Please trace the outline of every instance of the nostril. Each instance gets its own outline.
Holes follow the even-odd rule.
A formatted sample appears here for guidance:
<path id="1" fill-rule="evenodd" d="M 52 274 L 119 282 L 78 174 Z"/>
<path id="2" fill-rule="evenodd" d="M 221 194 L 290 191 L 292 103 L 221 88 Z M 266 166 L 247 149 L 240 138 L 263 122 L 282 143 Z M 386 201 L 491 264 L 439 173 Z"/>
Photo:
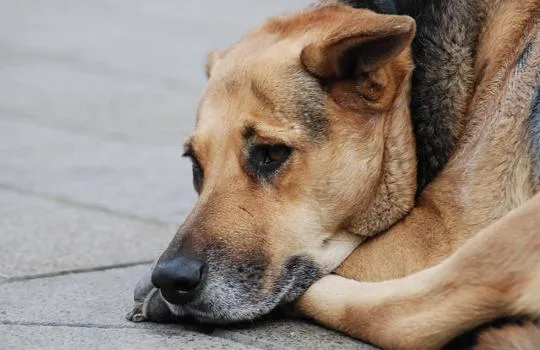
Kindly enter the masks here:
<path id="1" fill-rule="evenodd" d="M 180 276 L 177 277 L 173 284 L 173 286 L 176 290 L 183 291 L 189 291 L 197 287 L 201 279 L 201 275 L 200 271 L 196 271 L 194 270 L 192 271 L 191 271 L 187 274 Z"/>
<path id="2" fill-rule="evenodd" d="M 161 292 L 165 299 L 173 303 L 180 304 L 185 303 L 190 300 L 195 296 L 195 290 L 201 283 L 204 278 L 205 265 L 201 261 L 183 256 L 178 256 L 171 259 L 160 259 L 156 265 L 152 274 L 152 282 L 156 287 L 161 289 Z"/>

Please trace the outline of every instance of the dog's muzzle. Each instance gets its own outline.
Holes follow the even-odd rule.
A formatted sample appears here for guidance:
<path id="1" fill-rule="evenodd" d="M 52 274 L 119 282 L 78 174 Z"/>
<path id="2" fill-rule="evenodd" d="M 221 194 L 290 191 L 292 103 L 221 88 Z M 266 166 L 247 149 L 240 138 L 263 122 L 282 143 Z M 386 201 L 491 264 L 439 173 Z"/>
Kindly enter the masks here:
<path id="1" fill-rule="evenodd" d="M 152 273 L 151 279 L 154 286 L 159 289 L 163 298 L 172 304 L 179 305 L 183 305 L 194 299 L 201 290 L 206 278 L 206 265 L 200 260 L 183 256 L 176 256 L 172 258 L 159 259 Z"/>

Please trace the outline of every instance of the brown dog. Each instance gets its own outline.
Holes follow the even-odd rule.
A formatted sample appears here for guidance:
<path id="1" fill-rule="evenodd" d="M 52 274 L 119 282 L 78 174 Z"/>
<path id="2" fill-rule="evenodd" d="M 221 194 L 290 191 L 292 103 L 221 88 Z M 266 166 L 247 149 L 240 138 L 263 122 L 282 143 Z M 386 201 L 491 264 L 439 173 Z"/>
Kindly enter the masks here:
<path id="1" fill-rule="evenodd" d="M 175 316 L 188 315 L 207 322 L 229 322 L 252 319 L 299 298 L 297 308 L 306 315 L 330 327 L 386 348 L 428 349 L 441 347 L 457 336 L 487 322 L 509 316 L 525 316 L 532 320 L 540 315 L 540 196 L 533 197 L 540 187 L 540 114 L 534 107 L 538 102 L 540 50 L 540 0 L 450 0 L 439 8 L 422 3 L 402 10 L 418 18 L 418 35 L 413 47 L 416 69 L 412 85 L 413 58 L 410 49 L 416 26 L 412 17 L 381 14 L 328 2 L 290 16 L 273 18 L 228 49 L 209 56 L 207 71 L 210 79 L 198 112 L 196 130 L 186 143 L 186 155 L 193 160 L 194 185 L 200 198 L 150 276 L 157 289 L 143 288 L 142 299 L 130 317 L 135 320 L 152 318 L 156 297 Z M 533 324 L 501 330 L 531 340 L 538 328 Z M 483 333 L 483 345 L 496 340 L 497 333 Z M 408 276 L 401 279 L 377 283 L 352 281 L 377 281 Z M 338 275 L 323 276 L 335 270 Z"/>

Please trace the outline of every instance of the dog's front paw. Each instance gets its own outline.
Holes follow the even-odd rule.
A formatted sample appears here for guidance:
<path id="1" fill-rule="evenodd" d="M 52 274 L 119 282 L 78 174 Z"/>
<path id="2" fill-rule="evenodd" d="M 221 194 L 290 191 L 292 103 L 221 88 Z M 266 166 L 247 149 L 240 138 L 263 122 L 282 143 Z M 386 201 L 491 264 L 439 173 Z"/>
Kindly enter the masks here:
<path id="1" fill-rule="evenodd" d="M 148 319 L 145 315 L 143 311 L 143 303 L 139 303 L 135 302 L 132 311 L 131 311 L 126 314 L 126 318 L 128 321 L 137 322 L 135 323 L 147 321 Z"/>
<path id="2" fill-rule="evenodd" d="M 294 307 L 295 311 L 304 316 L 326 324 L 330 318 L 332 322 L 346 315 L 347 309 L 346 297 L 350 297 L 351 283 L 359 283 L 334 274 L 330 274 L 323 277 L 310 286 L 305 293 L 296 300 Z M 353 295 L 350 299 L 354 299 Z"/>
<path id="3" fill-rule="evenodd" d="M 169 322 L 173 320 L 173 315 L 158 289 L 154 287 L 151 281 L 151 269 L 144 274 L 137 284 L 134 291 L 134 305 L 132 311 L 127 314 L 126 317 L 129 321 L 136 322 L 152 321 L 153 322 Z"/>

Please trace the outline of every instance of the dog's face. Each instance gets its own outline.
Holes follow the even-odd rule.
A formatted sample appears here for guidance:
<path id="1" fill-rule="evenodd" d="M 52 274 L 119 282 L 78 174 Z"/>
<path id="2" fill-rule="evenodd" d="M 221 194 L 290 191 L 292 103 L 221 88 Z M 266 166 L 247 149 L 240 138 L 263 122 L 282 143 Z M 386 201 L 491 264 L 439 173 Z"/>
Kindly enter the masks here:
<path id="1" fill-rule="evenodd" d="M 252 319 L 296 298 L 318 277 L 333 270 L 363 239 L 385 228 L 410 207 L 410 198 L 406 198 L 397 211 L 384 205 L 387 184 L 383 178 L 389 161 L 388 140 L 404 138 L 398 156 L 401 168 L 414 157 L 408 114 L 408 80 L 411 64 L 407 48 L 414 34 L 414 22 L 409 17 L 377 15 L 366 10 L 356 10 L 342 6 L 311 9 L 293 16 L 272 19 L 227 50 L 210 56 L 207 70 L 209 81 L 198 111 L 196 129 L 185 145 L 185 153 L 193 163 L 193 182 L 199 197 L 195 206 L 154 269 L 153 280 L 176 315 L 188 314 L 203 321 L 224 322 Z M 406 169 L 406 185 L 414 192 L 414 170 Z"/>

